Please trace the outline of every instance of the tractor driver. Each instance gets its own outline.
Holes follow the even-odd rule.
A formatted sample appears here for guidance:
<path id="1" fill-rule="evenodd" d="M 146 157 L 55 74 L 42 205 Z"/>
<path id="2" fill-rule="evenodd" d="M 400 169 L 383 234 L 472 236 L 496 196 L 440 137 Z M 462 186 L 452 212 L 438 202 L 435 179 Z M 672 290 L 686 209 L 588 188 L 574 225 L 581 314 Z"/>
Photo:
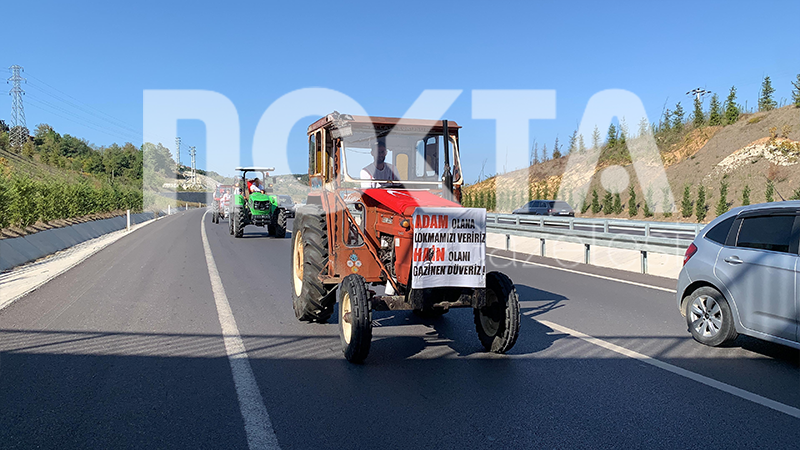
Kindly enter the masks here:
<path id="1" fill-rule="evenodd" d="M 256 178 L 250 183 L 249 188 L 250 193 L 263 193 L 263 188 L 262 186 L 259 178 Z"/>
<path id="2" fill-rule="evenodd" d="M 387 152 L 385 140 L 379 139 L 373 147 L 371 153 L 374 159 L 372 163 L 363 168 L 360 173 L 360 178 L 367 180 L 378 180 L 397 181 L 399 178 L 392 164 L 385 162 Z M 378 187 L 380 183 L 362 183 L 362 187 L 366 188 L 370 187 L 374 188 Z"/>

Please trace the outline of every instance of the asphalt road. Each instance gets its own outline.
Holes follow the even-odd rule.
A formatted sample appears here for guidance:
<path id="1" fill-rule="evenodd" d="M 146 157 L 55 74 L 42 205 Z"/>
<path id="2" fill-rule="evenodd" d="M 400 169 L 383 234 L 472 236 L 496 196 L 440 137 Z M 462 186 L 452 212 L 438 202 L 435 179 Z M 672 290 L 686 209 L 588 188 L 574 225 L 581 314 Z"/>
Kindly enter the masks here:
<path id="1" fill-rule="evenodd" d="M 291 309 L 289 256 L 290 240 L 269 238 L 260 228 L 248 227 L 242 240 L 228 235 L 226 222 L 214 226 L 206 216 L 208 242 L 278 445 L 283 449 L 340 448 L 795 448 L 800 440 L 800 419 L 764 406 L 764 398 L 800 409 L 800 355 L 794 350 L 741 337 L 728 348 L 709 349 L 692 341 L 675 305 L 674 293 L 608 279 L 615 277 L 656 286 L 668 286 L 671 282 L 638 274 L 588 269 L 594 276 L 492 257 L 490 263 L 514 279 L 522 302 L 523 321 L 519 340 L 508 356 L 483 353 L 468 309 L 454 310 L 438 320 L 423 320 L 406 312 L 376 312 L 373 347 L 365 365 L 350 365 L 341 356 L 337 325 L 298 323 Z M 247 436 L 223 336 L 201 238 L 201 211 L 195 210 L 163 219 L 123 238 L 0 312 L 0 448 L 248 448 Z M 647 362 L 651 360 L 758 396 L 752 401 Z M 578 337 L 567 328 L 642 355 L 635 359 Z"/>

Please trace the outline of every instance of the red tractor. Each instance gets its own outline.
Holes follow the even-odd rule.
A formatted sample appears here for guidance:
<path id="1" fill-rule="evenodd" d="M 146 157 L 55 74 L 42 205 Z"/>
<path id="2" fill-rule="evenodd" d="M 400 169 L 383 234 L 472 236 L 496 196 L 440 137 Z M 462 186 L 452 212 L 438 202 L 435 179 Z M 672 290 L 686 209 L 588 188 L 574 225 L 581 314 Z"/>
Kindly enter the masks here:
<path id="1" fill-rule="evenodd" d="M 301 321 L 326 322 L 330 317 L 338 300 L 339 329 L 344 356 L 350 362 L 361 362 L 367 357 L 372 341 L 372 310 L 411 310 L 420 315 L 434 318 L 456 307 L 473 307 L 475 325 L 480 341 L 487 351 L 504 354 L 516 343 L 520 324 L 519 300 L 513 282 L 502 272 L 486 272 L 486 213 L 484 209 L 463 207 L 459 204 L 462 184 L 459 149 L 458 125 L 453 122 L 344 115 L 334 112 L 308 126 L 310 192 L 306 205 L 298 209 L 292 236 L 292 287 L 294 312 Z"/>
<path id="2" fill-rule="evenodd" d="M 230 207 L 233 196 L 233 185 L 227 185 L 219 184 L 214 192 L 211 206 L 212 212 L 211 217 L 212 223 L 219 223 L 219 219 L 230 218 Z"/>

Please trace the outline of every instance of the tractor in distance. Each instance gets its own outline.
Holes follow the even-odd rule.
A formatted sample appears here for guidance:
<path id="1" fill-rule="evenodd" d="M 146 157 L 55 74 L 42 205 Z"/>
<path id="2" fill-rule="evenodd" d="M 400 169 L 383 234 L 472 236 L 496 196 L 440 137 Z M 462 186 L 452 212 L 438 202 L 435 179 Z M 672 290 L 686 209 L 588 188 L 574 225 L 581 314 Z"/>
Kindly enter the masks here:
<path id="1" fill-rule="evenodd" d="M 287 225 L 286 210 L 279 203 L 278 197 L 273 192 L 273 185 L 276 180 L 268 175 L 275 168 L 255 167 L 238 167 L 239 174 L 235 191 L 232 216 L 229 225 L 229 232 L 237 238 L 242 238 L 246 225 L 266 226 L 270 235 L 279 238 L 285 238 Z"/>
<path id="2" fill-rule="evenodd" d="M 230 218 L 230 204 L 233 193 L 233 185 L 219 184 L 213 194 L 211 205 L 211 217 L 212 223 L 219 223 L 220 219 Z"/>
<path id="3" fill-rule="evenodd" d="M 519 299 L 513 282 L 502 272 L 486 272 L 486 210 L 481 208 L 464 208 L 459 204 L 463 180 L 460 163 L 458 126 L 455 122 L 344 115 L 334 112 L 308 126 L 310 194 L 305 205 L 297 209 L 292 231 L 292 291 L 294 312 L 300 321 L 326 322 L 332 315 L 337 301 L 340 340 L 345 358 L 354 363 L 362 362 L 368 355 L 372 336 L 372 311 L 413 310 L 416 314 L 431 318 L 439 316 L 453 308 L 468 307 L 473 309 L 474 322 L 480 342 L 487 351 L 503 354 L 512 348 L 518 337 L 520 322 Z"/>

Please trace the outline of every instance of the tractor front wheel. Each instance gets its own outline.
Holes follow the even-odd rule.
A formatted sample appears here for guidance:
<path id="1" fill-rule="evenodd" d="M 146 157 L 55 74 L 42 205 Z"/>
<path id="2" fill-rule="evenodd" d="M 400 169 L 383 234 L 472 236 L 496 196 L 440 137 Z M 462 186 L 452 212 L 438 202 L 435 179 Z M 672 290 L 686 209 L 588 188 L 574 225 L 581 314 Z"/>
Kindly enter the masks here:
<path id="1" fill-rule="evenodd" d="M 339 319 L 340 338 L 344 355 L 347 360 L 352 363 L 362 363 L 368 355 L 370 349 L 372 336 L 372 317 L 369 296 L 364 278 L 357 274 L 350 274 L 344 278 L 338 289 Z"/>
<path id="2" fill-rule="evenodd" d="M 486 293 L 488 306 L 474 309 L 474 321 L 480 341 L 486 350 L 495 353 L 505 353 L 513 347 L 519 334 L 520 318 L 520 311 L 518 295 L 512 281 L 505 274 L 498 272 L 489 272 L 486 276 Z"/>
<path id="3" fill-rule="evenodd" d="M 245 225 L 244 226 L 245 220 L 245 211 L 244 206 L 243 208 L 239 208 L 236 212 L 234 219 L 234 237 L 239 238 L 243 237 L 243 233 Z"/>
<path id="4" fill-rule="evenodd" d="M 272 231 L 269 232 L 273 237 L 280 238 L 285 238 L 286 234 L 286 226 L 287 222 L 286 215 L 286 211 L 283 209 L 276 209 L 273 214 L 272 221 Z"/>

